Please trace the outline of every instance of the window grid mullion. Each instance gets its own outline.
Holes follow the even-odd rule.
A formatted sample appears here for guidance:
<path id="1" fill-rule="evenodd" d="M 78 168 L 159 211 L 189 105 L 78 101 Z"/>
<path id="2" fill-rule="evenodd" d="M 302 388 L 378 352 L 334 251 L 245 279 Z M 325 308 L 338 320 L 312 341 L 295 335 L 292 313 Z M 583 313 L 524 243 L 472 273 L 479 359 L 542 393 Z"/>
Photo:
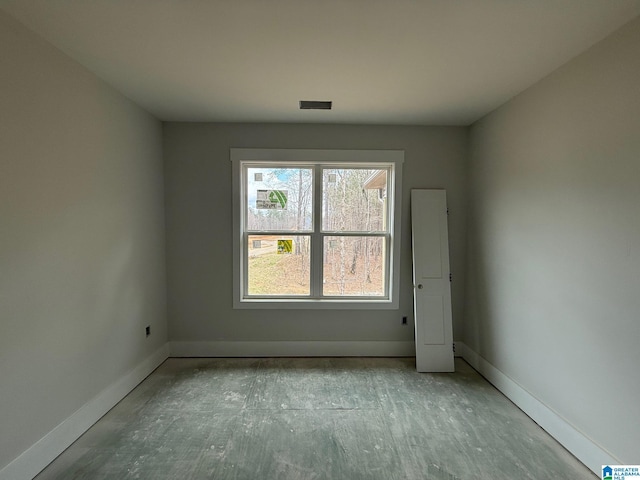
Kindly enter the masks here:
<path id="1" fill-rule="evenodd" d="M 313 206 L 312 210 L 313 216 L 313 231 L 311 235 L 311 297 L 318 298 L 322 297 L 323 259 L 323 237 L 321 232 L 322 222 L 322 212 L 323 192 L 322 179 L 323 177 L 321 165 L 314 165 L 313 174 L 314 187 L 313 188 Z"/>
<path id="2" fill-rule="evenodd" d="M 357 237 L 386 237 L 390 234 L 387 232 L 380 232 L 358 231 L 324 231 L 322 233 L 324 237 L 331 236 Z"/>

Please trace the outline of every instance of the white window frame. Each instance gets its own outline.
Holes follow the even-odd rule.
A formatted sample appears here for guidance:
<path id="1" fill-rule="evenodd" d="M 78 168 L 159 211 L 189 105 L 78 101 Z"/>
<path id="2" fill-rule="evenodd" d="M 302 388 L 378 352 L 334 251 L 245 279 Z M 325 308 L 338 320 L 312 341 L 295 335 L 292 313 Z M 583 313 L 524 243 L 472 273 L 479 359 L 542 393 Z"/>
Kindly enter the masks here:
<path id="1" fill-rule="evenodd" d="M 261 149 L 231 148 L 232 177 L 233 253 L 233 307 L 239 309 L 250 308 L 273 309 L 399 309 L 399 288 L 402 181 L 402 165 L 404 161 L 404 151 L 396 150 L 326 150 L 304 149 Z M 245 297 L 244 290 L 246 270 L 246 257 L 244 237 L 245 216 L 245 182 L 243 178 L 243 167 L 244 163 L 275 163 L 279 164 L 290 163 L 293 167 L 303 164 L 329 166 L 334 168 L 351 167 L 361 164 L 369 165 L 378 163 L 385 166 L 392 166 L 392 178 L 388 179 L 387 197 L 393 200 L 393 204 L 389 211 L 389 251 L 387 267 L 389 271 L 388 280 L 388 296 L 384 297 L 297 298 L 287 297 L 263 298 Z M 315 202 L 318 198 L 318 183 L 316 178 L 314 211 L 319 210 Z M 314 228 L 317 233 L 322 227 L 317 223 Z M 314 279 L 310 280 L 313 290 Z"/>

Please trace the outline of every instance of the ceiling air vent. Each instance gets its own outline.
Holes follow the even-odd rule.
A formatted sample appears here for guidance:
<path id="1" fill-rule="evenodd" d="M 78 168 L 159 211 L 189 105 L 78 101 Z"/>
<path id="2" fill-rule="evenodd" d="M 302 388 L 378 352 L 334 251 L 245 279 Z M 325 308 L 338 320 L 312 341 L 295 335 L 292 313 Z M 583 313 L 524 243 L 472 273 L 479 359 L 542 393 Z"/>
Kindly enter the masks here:
<path id="1" fill-rule="evenodd" d="M 299 108 L 302 109 L 325 110 L 332 110 L 332 101 L 299 101 Z"/>

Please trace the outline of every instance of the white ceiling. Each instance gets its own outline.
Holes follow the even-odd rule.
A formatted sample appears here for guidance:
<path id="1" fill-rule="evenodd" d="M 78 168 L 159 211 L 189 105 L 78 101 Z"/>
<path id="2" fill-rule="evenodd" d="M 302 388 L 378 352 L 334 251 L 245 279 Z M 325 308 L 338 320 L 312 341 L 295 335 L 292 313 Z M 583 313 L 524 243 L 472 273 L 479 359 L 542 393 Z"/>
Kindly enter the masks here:
<path id="1" fill-rule="evenodd" d="M 0 7 L 160 119 L 182 121 L 305 122 L 436 125 L 468 125 L 522 91 L 639 14 L 640 0 L 0 0 Z M 333 111 L 299 111 L 298 100 L 333 100 Z"/>

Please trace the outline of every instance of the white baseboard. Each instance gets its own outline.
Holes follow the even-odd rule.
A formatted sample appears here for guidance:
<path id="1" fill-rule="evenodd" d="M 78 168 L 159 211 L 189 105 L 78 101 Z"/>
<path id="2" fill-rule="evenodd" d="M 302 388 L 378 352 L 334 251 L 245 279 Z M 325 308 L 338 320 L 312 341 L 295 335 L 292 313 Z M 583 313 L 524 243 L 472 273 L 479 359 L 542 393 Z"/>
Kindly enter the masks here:
<path id="1" fill-rule="evenodd" d="M 131 391 L 166 359 L 169 355 L 169 345 L 167 343 L 118 380 L 109 386 L 57 426 L 0 471 L 0 480 L 30 480 L 41 471 Z"/>
<path id="2" fill-rule="evenodd" d="M 413 341 L 373 341 L 333 342 L 329 341 L 255 342 L 169 342 L 74 413 L 0 471 L 0 480 L 10 480 L 31 479 L 43 469 L 133 389 L 168 357 L 265 357 L 282 356 L 286 357 L 339 356 L 415 356 L 415 346 Z M 573 426 L 551 409 L 463 343 L 456 341 L 456 356 L 460 356 L 598 476 L 601 472 L 601 465 L 623 463 Z"/>
<path id="3" fill-rule="evenodd" d="M 224 341 L 202 342 L 183 342 L 175 341 L 171 343 L 171 357 L 320 357 L 379 356 L 398 357 L 415 356 L 415 345 L 413 341 L 265 341 Z"/>
<path id="4" fill-rule="evenodd" d="M 456 342 L 456 355 L 459 355 L 507 397 L 578 459 L 597 475 L 601 474 L 602 465 L 618 465 L 623 463 L 601 447 L 597 443 L 587 436 L 509 377 L 499 370 L 462 342 Z"/>

